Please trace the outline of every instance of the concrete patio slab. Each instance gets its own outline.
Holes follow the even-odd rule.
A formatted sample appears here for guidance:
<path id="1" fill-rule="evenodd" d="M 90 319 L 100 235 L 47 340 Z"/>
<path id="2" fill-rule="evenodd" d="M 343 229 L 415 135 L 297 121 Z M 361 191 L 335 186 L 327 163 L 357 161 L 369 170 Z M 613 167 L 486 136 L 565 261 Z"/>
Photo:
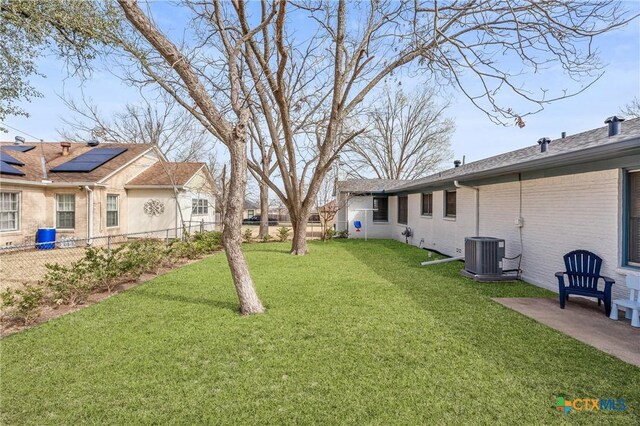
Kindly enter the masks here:
<path id="1" fill-rule="evenodd" d="M 619 321 L 610 320 L 604 313 L 604 309 L 597 306 L 597 303 L 583 298 L 573 297 L 566 305 L 565 309 L 561 310 L 557 299 L 541 298 L 492 298 L 497 302 L 535 320 L 620 359 L 626 362 L 640 367 L 640 329 L 631 327 L 630 320 L 624 318 L 624 313 L 620 312 Z"/>

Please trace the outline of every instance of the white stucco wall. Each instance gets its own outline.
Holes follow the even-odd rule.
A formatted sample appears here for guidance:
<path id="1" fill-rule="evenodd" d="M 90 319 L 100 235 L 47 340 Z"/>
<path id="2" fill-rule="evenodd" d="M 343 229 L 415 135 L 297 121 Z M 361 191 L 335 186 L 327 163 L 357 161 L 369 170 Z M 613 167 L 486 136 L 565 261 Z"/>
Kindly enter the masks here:
<path id="1" fill-rule="evenodd" d="M 620 170 L 610 170 L 480 186 L 480 205 L 479 235 L 506 239 L 506 257 L 514 257 L 522 252 L 522 263 L 523 277 L 527 282 L 556 291 L 558 283 L 553 273 L 564 270 L 563 254 L 576 249 L 584 249 L 592 251 L 604 259 L 602 274 L 616 279 L 613 292 L 615 297 L 629 297 L 624 282 L 626 273 L 640 274 L 638 270 L 620 269 L 621 211 Z M 433 217 L 421 216 L 421 194 L 410 194 L 409 199 L 408 225 L 413 229 L 414 236 L 409 240 L 410 244 L 436 250 L 450 256 L 464 256 L 464 238 L 475 235 L 475 215 L 476 209 L 475 190 L 460 187 L 457 191 L 457 215 L 455 219 L 444 217 L 444 191 L 433 191 Z M 389 224 L 377 225 L 374 238 L 391 238 L 406 241 L 401 234 L 405 226 L 397 224 L 397 197 L 389 197 Z M 505 269 L 517 268 L 517 261 L 505 261 Z M 521 216 L 524 224 L 521 230 L 514 222 Z M 355 216 L 350 205 L 350 228 Z M 371 197 L 360 197 L 369 200 L 366 204 L 371 207 Z"/>
<path id="2" fill-rule="evenodd" d="M 173 190 L 169 189 L 127 189 L 128 197 L 128 203 L 127 207 L 128 223 L 129 232 L 145 232 L 173 228 L 180 226 L 176 219 L 176 205 Z M 155 216 L 150 216 L 144 213 L 144 204 L 150 200 L 157 200 L 164 204 L 164 211 L 161 215 Z"/>
<path id="3" fill-rule="evenodd" d="M 215 199 L 212 187 L 206 178 L 202 169 L 186 184 L 184 190 L 179 193 L 179 202 L 182 215 L 182 220 L 193 225 L 200 221 L 209 222 L 215 222 Z M 192 203 L 192 199 L 206 199 L 208 202 L 208 213 L 201 215 L 193 214 Z M 210 229 L 208 226 L 206 229 Z"/>

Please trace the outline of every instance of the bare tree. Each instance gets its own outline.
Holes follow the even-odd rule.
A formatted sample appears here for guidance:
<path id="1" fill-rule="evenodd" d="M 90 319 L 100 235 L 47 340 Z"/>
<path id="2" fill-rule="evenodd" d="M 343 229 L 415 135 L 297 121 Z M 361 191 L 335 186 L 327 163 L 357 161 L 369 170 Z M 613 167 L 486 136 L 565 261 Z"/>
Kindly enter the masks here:
<path id="1" fill-rule="evenodd" d="M 356 3 L 336 2 L 269 3 L 265 1 L 248 11 L 244 2 L 237 0 L 222 9 L 192 2 L 192 7 L 212 34 L 225 33 L 235 42 L 244 41 L 240 85 L 254 116 L 258 116 L 273 149 L 278 172 L 272 177 L 267 175 L 260 164 L 250 159 L 249 166 L 288 207 L 294 231 L 291 253 L 306 254 L 306 225 L 320 185 L 340 151 L 367 128 L 347 126 L 366 97 L 383 82 L 400 74 L 416 77 L 423 76 L 432 84 L 456 87 L 495 123 L 524 125 L 524 117 L 542 109 L 547 103 L 580 93 L 602 74 L 596 54 L 590 50 L 591 38 L 629 22 L 619 3 L 612 0 L 599 2 L 544 0 L 516 4 L 508 0 L 469 0 L 443 4 L 426 1 Z M 535 89 L 525 84 L 524 69 L 538 72 L 557 64 L 573 79 L 588 83 L 553 95 L 545 88 Z M 505 90 L 515 93 L 525 105 L 506 104 L 498 95 Z M 276 17 L 256 32 L 250 24 L 259 15 L 262 19 L 273 13 Z M 512 61 L 522 63 L 522 69 L 512 72 Z M 306 28 L 305 36 L 299 36 L 297 29 Z M 501 55 L 508 60 L 497 62 L 496 55 Z"/>
<path id="2" fill-rule="evenodd" d="M 622 111 L 622 115 L 623 114 L 629 118 L 640 118 L 640 98 L 636 97 L 629 103 L 628 104 L 627 103 Z"/>
<path id="3" fill-rule="evenodd" d="M 182 1 L 192 18 L 184 32 L 172 28 L 171 37 L 161 31 L 153 19 L 153 5 L 143 11 L 134 0 L 117 0 L 125 19 L 113 20 L 123 26 L 115 30 L 97 28 L 99 39 L 118 46 L 126 55 L 126 60 L 139 66 L 129 81 L 142 86 L 153 84 L 169 94 L 229 149 L 230 165 L 224 236 L 226 252 L 243 314 L 263 311 L 241 250 L 241 216 L 248 164 L 286 205 L 293 221 L 294 234 L 291 253 L 306 254 L 306 225 L 320 185 L 343 148 L 366 130 L 366 122 L 359 127 L 348 126 L 365 98 L 386 80 L 402 76 L 425 79 L 424 83 L 455 87 L 494 122 L 524 125 L 523 118 L 543 108 L 547 103 L 580 93 L 601 75 L 601 65 L 591 47 L 592 38 L 628 23 L 630 19 L 617 0 L 540 0 L 533 2 L 515 2 L 511 0 L 463 0 L 442 4 L 433 1 L 315 2 L 290 3 L 280 0 L 246 3 L 242 0 Z M 268 177 L 259 164 L 247 160 L 248 126 L 257 115 L 273 150 L 278 173 Z M 556 94 L 532 87 L 525 71 L 540 72 L 552 66 L 556 81 L 558 67 L 579 84 Z M 91 3 L 105 10 L 112 16 L 111 3 Z M 504 99 L 499 95 L 507 90 L 523 102 L 513 103 L 513 95 Z"/>
<path id="4" fill-rule="evenodd" d="M 273 148 L 268 145 L 268 141 L 263 134 L 263 128 L 257 122 L 257 114 L 252 114 L 254 123 L 250 127 L 251 141 L 249 155 L 253 164 L 259 164 L 263 176 L 272 176 L 278 166 L 273 161 Z M 261 213 L 259 227 L 258 239 L 262 239 L 265 235 L 269 234 L 269 219 L 268 215 L 269 207 L 269 184 L 263 179 L 261 175 L 253 171 L 253 169 L 249 169 L 250 173 L 258 184 L 259 190 L 259 204 Z"/>
<path id="5" fill-rule="evenodd" d="M 175 99 L 177 103 L 191 113 L 205 128 L 228 148 L 230 159 L 230 171 L 226 191 L 226 200 L 224 217 L 223 244 L 240 303 L 241 314 L 259 313 L 265 311 L 256 292 L 241 247 L 241 232 L 242 210 L 247 179 L 247 137 L 250 113 L 241 99 L 241 86 L 238 63 L 244 40 L 231 40 L 222 32 L 221 36 L 226 56 L 218 71 L 222 68 L 229 88 L 230 110 L 223 110 L 210 94 L 206 87 L 202 69 L 198 68 L 197 59 L 192 57 L 183 46 L 178 46 L 165 35 L 139 6 L 135 0 L 117 0 L 130 26 L 133 34 L 114 34 L 114 42 L 120 45 L 129 56 L 137 61 L 146 77 L 152 80 Z M 249 33 L 259 32 L 274 16 L 269 15 L 254 28 Z M 221 20 L 219 5 L 216 1 L 217 14 L 209 17 L 215 21 Z"/>
<path id="6" fill-rule="evenodd" d="M 157 98 L 149 99 L 145 98 L 138 104 L 126 104 L 121 111 L 115 113 L 110 117 L 104 116 L 93 101 L 84 97 L 79 101 L 66 97 L 62 97 L 63 102 L 72 113 L 71 117 L 60 117 L 67 126 L 58 132 L 62 138 L 75 141 L 85 141 L 95 137 L 119 143 L 140 143 L 156 145 L 167 158 L 174 161 L 193 161 L 202 160 L 207 152 L 214 148 L 215 141 L 207 130 L 197 121 L 195 117 L 176 103 L 169 95 L 162 93 Z"/>
<path id="7" fill-rule="evenodd" d="M 337 171 L 334 167 L 334 172 L 327 175 L 321 185 L 316 196 L 316 204 L 315 209 L 320 223 L 321 231 L 321 241 L 327 241 L 333 234 L 333 230 L 332 226 L 339 210 L 345 206 L 338 203 L 336 190 L 337 178 Z"/>
<path id="8" fill-rule="evenodd" d="M 346 159 L 361 177 L 371 177 L 372 172 L 379 179 L 409 179 L 423 177 L 437 170 L 443 161 L 451 159 L 452 155 L 450 139 L 455 127 L 453 120 L 444 117 L 443 114 L 448 105 L 439 106 L 436 102 L 433 90 L 428 88 L 409 95 L 405 94 L 401 88 L 394 89 L 386 85 L 379 101 L 369 105 L 364 114 L 370 126 L 366 132 L 350 144 L 346 151 Z"/>

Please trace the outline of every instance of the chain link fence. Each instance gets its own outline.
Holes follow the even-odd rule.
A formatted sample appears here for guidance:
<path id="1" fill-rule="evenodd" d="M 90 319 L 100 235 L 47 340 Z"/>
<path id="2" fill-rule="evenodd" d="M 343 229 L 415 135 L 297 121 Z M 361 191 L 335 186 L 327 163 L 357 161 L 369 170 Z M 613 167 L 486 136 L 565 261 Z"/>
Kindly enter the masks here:
<path id="1" fill-rule="evenodd" d="M 58 235 L 55 242 L 30 243 L 16 244 L 0 248 L 0 291 L 9 288 L 18 288 L 24 283 L 35 283 L 42 279 L 47 271 L 46 264 L 56 264 L 67 266 L 84 257 L 88 247 L 110 249 L 132 240 L 139 239 L 154 239 L 162 241 L 168 245 L 176 239 L 182 239 L 184 235 L 204 231 L 218 231 L 222 229 L 218 222 L 199 222 L 186 222 L 183 227 L 131 233 L 96 236 L 89 238 L 75 238 Z M 322 228 L 320 223 L 310 222 L 307 228 L 307 239 L 320 239 L 322 234 Z M 283 227 L 290 228 L 289 240 L 293 234 L 291 223 L 287 222 L 283 222 L 269 227 L 269 233 L 274 241 L 279 238 L 279 228 Z M 257 240 L 259 225 L 243 225 L 243 232 L 247 229 L 252 229 L 253 237 Z"/>
<path id="2" fill-rule="evenodd" d="M 137 239 L 153 239 L 163 241 L 168 245 L 176 239 L 182 239 L 185 235 L 197 232 L 220 230 L 219 225 L 214 222 L 186 222 L 183 227 L 133 233 L 105 235 L 88 238 L 77 238 L 58 236 L 55 242 L 27 243 L 8 246 L 0 248 L 0 290 L 19 287 L 24 283 L 35 283 L 42 279 L 47 271 L 46 264 L 58 264 L 67 266 L 84 257 L 88 247 L 103 248 L 109 250 L 129 241 Z"/>
<path id="3" fill-rule="evenodd" d="M 307 239 L 320 239 L 322 234 L 322 227 L 320 222 L 308 222 L 307 227 L 307 231 L 306 235 Z M 293 227 L 291 222 L 278 221 L 278 225 L 269 225 L 269 234 L 273 238 L 278 238 L 279 234 L 279 229 L 284 227 L 289 229 L 289 238 L 291 238 L 293 231 Z M 242 226 L 243 232 L 248 229 L 252 231 L 254 239 L 258 236 L 259 230 L 259 223 L 252 224 L 248 224 L 245 222 Z"/>

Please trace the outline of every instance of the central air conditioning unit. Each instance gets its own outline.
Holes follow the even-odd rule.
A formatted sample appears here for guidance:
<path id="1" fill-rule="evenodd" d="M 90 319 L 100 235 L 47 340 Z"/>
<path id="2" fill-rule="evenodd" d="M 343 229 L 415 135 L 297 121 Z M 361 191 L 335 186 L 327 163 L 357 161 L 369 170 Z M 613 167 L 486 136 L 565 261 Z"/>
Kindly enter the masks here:
<path id="1" fill-rule="evenodd" d="M 464 270 L 465 274 L 479 280 L 504 280 L 503 269 L 503 259 L 505 256 L 505 240 L 491 237 L 467 237 L 465 240 L 465 266 Z"/>

